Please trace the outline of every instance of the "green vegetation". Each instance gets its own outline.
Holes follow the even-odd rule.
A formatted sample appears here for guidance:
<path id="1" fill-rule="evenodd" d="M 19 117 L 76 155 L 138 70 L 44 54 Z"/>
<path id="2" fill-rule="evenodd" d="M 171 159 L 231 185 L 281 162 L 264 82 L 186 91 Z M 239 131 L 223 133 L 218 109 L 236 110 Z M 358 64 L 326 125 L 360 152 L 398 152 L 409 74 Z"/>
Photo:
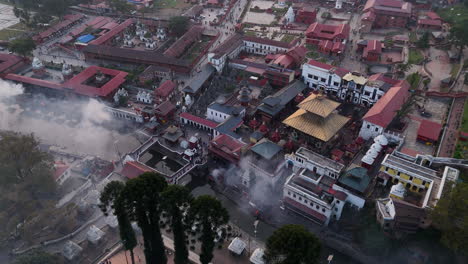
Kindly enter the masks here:
<path id="1" fill-rule="evenodd" d="M 244 35 L 247 36 L 256 36 L 256 33 L 253 31 L 244 31 Z"/>
<path id="2" fill-rule="evenodd" d="M 289 43 L 293 41 L 295 38 L 295 36 L 293 35 L 287 35 L 287 34 L 283 36 L 281 40 L 283 42 Z"/>
<path id="3" fill-rule="evenodd" d="M 55 207 L 56 199 L 55 194 L 56 186 L 55 181 L 52 176 L 53 160 L 50 154 L 39 151 L 39 143 L 33 135 L 25 135 L 13 132 L 0 132 L 0 224 L 0 237 L 6 238 L 12 236 L 31 243 L 41 229 L 48 225 L 53 226 L 59 232 L 66 229 L 65 225 L 73 224 L 71 219 L 67 224 L 65 220 L 62 224 L 57 223 L 57 219 L 61 217 L 61 213 Z M 1 244 L 7 240 L 0 240 Z M 17 228 L 20 223 L 22 223 L 21 227 Z M 67 213 L 65 208 L 62 212 Z"/>
<path id="4" fill-rule="evenodd" d="M 63 259 L 55 255 L 50 254 L 44 251 L 38 250 L 34 250 L 30 252 L 23 255 L 22 255 L 13 262 L 13 264 L 60 264 L 64 263 Z"/>
<path id="5" fill-rule="evenodd" d="M 468 103 L 465 103 L 464 108 L 464 112 L 462 120 L 462 122 L 460 130 L 463 132 L 464 132 L 468 133 Z"/>
<path id="6" fill-rule="evenodd" d="M 328 19 L 332 17 L 331 13 L 329 12 L 323 12 L 321 16 L 321 18 L 326 19 Z"/>
<path id="7" fill-rule="evenodd" d="M 421 75 L 417 72 L 415 72 L 407 76 L 406 80 L 407 80 L 413 90 L 417 89 L 421 79 Z"/>
<path id="8" fill-rule="evenodd" d="M 441 17 L 443 20 L 448 22 L 452 24 L 456 24 L 460 23 L 464 20 L 468 20 L 468 7 L 462 4 L 457 4 L 459 5 L 452 6 L 446 7 L 448 8 L 439 9 L 437 12 Z"/>
<path id="9" fill-rule="evenodd" d="M 194 236 L 200 235 L 197 239 L 202 242 L 200 258 L 201 263 L 206 264 L 212 260 L 215 244 L 214 240 L 217 235 L 217 230 L 228 222 L 229 216 L 227 211 L 218 200 L 210 196 L 206 195 L 193 199 L 188 189 L 178 185 L 168 185 L 164 177 L 156 173 L 147 172 L 125 183 L 114 181 L 107 184 L 101 195 L 101 210 L 106 214 L 110 212 L 117 216 L 121 238 L 124 243 L 124 248 L 130 251 L 131 259 L 134 264 L 133 249 L 137 244 L 134 232 L 131 226 L 131 221 L 135 221 L 141 230 L 143 237 L 146 263 L 166 263 L 167 261 L 161 230 L 169 223 L 170 228 L 165 231 L 174 233 L 175 264 L 188 264 L 188 246 L 191 242 L 187 238 L 188 227 L 195 226 L 202 229 L 199 235 L 198 230 L 189 232 Z M 194 245 L 189 248 L 194 249 Z"/>
<path id="10" fill-rule="evenodd" d="M 10 51 L 22 56 L 26 56 L 30 55 L 35 48 L 36 46 L 34 41 L 30 38 L 27 38 L 23 39 L 16 39 L 10 42 L 8 47 Z"/>
<path id="11" fill-rule="evenodd" d="M 468 183 L 459 183 L 450 191 L 446 192 L 438 202 L 436 207 L 432 212 L 431 216 L 433 221 L 434 226 L 435 226 L 442 231 L 442 236 L 441 240 L 444 245 L 458 253 L 464 253 L 468 252 L 468 245 L 466 242 L 468 235 Z"/>
<path id="12" fill-rule="evenodd" d="M 169 19 L 169 23 L 168 28 L 170 29 L 171 33 L 178 37 L 182 36 L 188 29 L 189 23 L 189 18 L 181 16 L 174 16 Z"/>
<path id="13" fill-rule="evenodd" d="M 410 49 L 409 52 L 409 56 L 408 63 L 411 64 L 418 64 L 422 63 L 422 62 L 424 58 L 422 54 L 419 50 L 414 49 Z"/>
<path id="14" fill-rule="evenodd" d="M 430 47 L 429 38 L 430 36 L 428 31 L 424 32 L 420 39 L 416 42 L 416 46 L 421 49 L 426 49 Z"/>
<path id="15" fill-rule="evenodd" d="M 460 69 L 461 66 L 458 62 L 457 64 L 453 64 L 452 67 L 450 74 L 452 78 L 455 78 L 457 75 Z"/>
<path id="16" fill-rule="evenodd" d="M 266 259 L 268 263 L 289 264 L 296 263 L 305 263 L 310 264 L 319 263 L 319 259 L 321 248 L 320 242 L 316 236 L 308 231 L 303 225 L 291 225 L 285 225 L 275 231 L 268 239 L 266 243 L 265 259 Z"/>
<path id="17" fill-rule="evenodd" d="M 413 31 L 409 33 L 409 40 L 411 43 L 415 43 L 419 40 L 418 39 L 416 32 Z"/>
<path id="18" fill-rule="evenodd" d="M 154 4 L 155 7 L 158 8 L 175 8 L 177 5 L 177 0 L 156 0 Z"/>

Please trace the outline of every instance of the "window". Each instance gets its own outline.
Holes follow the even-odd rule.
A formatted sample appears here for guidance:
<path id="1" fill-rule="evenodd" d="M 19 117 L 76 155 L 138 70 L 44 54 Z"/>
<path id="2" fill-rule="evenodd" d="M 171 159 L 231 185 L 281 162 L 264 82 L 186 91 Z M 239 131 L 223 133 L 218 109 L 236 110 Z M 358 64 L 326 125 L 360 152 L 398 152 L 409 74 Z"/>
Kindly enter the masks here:
<path id="1" fill-rule="evenodd" d="M 377 126 L 375 129 L 375 130 L 377 133 L 379 129 L 378 128 Z"/>
<path id="2" fill-rule="evenodd" d="M 299 197 L 299 201 L 302 201 L 302 197 Z"/>
<path id="3" fill-rule="evenodd" d="M 387 173 L 389 168 L 387 166 L 386 168 L 385 166 L 385 170 Z"/>
<path id="4" fill-rule="evenodd" d="M 287 194 L 288 192 L 288 195 L 292 195 L 291 194 L 288 190 Z"/>
<path id="5" fill-rule="evenodd" d="M 308 73 L 308 78 L 313 78 L 313 75 L 309 74 Z"/>
<path id="6" fill-rule="evenodd" d="M 367 126 L 368 130 L 370 127 L 369 123 Z"/>
<path id="7" fill-rule="evenodd" d="M 341 202 L 338 200 L 337 199 L 336 204 L 339 204 Z"/>
<path id="8" fill-rule="evenodd" d="M 314 81 L 315 80 L 318 80 L 318 77 L 317 76 L 313 76 Z"/>
<path id="9" fill-rule="evenodd" d="M 296 198 L 296 194 L 293 194 L 293 197 Z"/>
<path id="10" fill-rule="evenodd" d="M 335 86 L 339 86 L 339 83 L 338 82 L 334 82 L 333 85 Z"/>
<path id="11" fill-rule="evenodd" d="M 316 84 L 312 84 L 312 88 L 316 88 L 318 86 Z"/>
<path id="12" fill-rule="evenodd" d="M 322 81 L 320 82 L 326 82 L 326 79 L 324 78 L 319 79 Z"/>
<path id="13" fill-rule="evenodd" d="M 399 172 L 397 172 L 397 174 L 399 177 L 401 173 Z"/>
<path id="14" fill-rule="evenodd" d="M 322 207 L 322 212 L 325 213 L 325 209 L 323 208 Z"/>
<path id="15" fill-rule="evenodd" d="M 411 177 L 410 175 L 409 180 L 412 181 L 413 179 L 412 175 Z"/>
<path id="16" fill-rule="evenodd" d="M 317 204 L 316 207 L 317 210 L 320 209 L 320 208 Z"/>
<path id="17" fill-rule="evenodd" d="M 338 209 L 336 206 L 334 209 L 337 213 Z"/>
<path id="18" fill-rule="evenodd" d="M 422 185 L 426 185 L 426 181 L 424 181 L 423 180 Z"/>

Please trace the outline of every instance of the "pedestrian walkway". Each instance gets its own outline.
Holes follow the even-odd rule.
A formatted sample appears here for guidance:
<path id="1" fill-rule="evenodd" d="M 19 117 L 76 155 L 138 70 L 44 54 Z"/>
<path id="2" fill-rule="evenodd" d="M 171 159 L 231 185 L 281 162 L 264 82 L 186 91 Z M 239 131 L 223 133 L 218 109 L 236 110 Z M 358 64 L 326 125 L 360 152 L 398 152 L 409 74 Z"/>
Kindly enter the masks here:
<path id="1" fill-rule="evenodd" d="M 458 129 L 460 125 L 463 114 L 464 106 L 465 102 L 465 98 L 455 98 L 453 102 L 451 111 L 447 121 L 447 124 L 441 141 L 439 150 L 437 156 L 442 157 L 453 157 L 455 149 L 458 136 Z"/>

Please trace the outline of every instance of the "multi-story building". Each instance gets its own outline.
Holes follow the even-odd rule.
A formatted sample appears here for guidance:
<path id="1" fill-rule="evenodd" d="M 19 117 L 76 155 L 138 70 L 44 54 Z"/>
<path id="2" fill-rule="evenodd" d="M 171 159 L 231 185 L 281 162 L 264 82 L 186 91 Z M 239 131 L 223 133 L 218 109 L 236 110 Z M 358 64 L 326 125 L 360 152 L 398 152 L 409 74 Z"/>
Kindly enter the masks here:
<path id="1" fill-rule="evenodd" d="M 286 155 L 287 166 L 292 168 L 293 173 L 288 178 L 283 188 L 283 202 L 286 209 L 296 212 L 313 221 L 323 225 L 328 225 L 331 219 L 340 220 L 343 207 L 347 198 L 347 194 L 345 192 L 333 189 L 333 185 L 344 167 L 344 165 L 301 147 L 294 154 Z"/>
<path id="2" fill-rule="evenodd" d="M 401 83 L 401 81 L 394 80 L 386 77 L 381 74 L 375 74 L 367 78 L 357 73 L 352 73 L 345 69 L 319 62 L 311 59 L 308 63 L 303 65 L 302 74 L 304 81 L 309 87 L 316 91 L 320 91 L 336 97 L 342 100 L 369 107 L 374 105 L 389 89 Z"/>
<path id="3" fill-rule="evenodd" d="M 346 41 L 349 37 L 350 30 L 350 26 L 347 24 L 334 25 L 320 24 L 316 22 L 308 27 L 305 33 L 306 37 L 307 37 L 306 42 L 310 44 L 317 45 L 319 50 L 325 53 L 330 53 L 334 55 L 338 55 L 343 53 L 345 49 L 345 45 Z"/>
<path id="4" fill-rule="evenodd" d="M 295 40 L 289 43 L 267 39 L 250 36 L 244 36 L 239 34 L 235 34 L 214 50 L 208 54 L 208 60 L 211 65 L 216 68 L 218 72 L 222 71 L 228 59 L 232 59 L 237 57 L 241 51 L 254 54 L 260 55 L 264 55 L 281 53 L 285 53 L 297 44 L 297 41 Z"/>
<path id="5" fill-rule="evenodd" d="M 409 95 L 409 83 L 406 81 L 399 81 L 384 94 L 382 98 L 377 101 L 369 110 L 363 118 L 363 123 L 360 131 L 359 136 L 366 140 L 377 136 L 383 134 L 388 126 L 395 117 L 398 111 L 403 105 L 407 99 Z"/>
<path id="6" fill-rule="evenodd" d="M 412 4 L 410 3 L 399 0 L 368 0 L 365 5 L 363 10 L 363 14 L 361 17 L 361 22 L 362 26 L 361 30 L 365 32 L 369 32 L 373 28 L 391 28 L 393 27 L 402 28 L 406 26 L 412 14 Z"/>
<path id="7" fill-rule="evenodd" d="M 429 220 L 427 217 L 427 209 L 434 208 L 444 192 L 449 191 L 458 178 L 459 174 L 459 170 L 446 166 L 442 173 L 422 165 L 423 160 L 418 157 L 412 157 L 396 151 L 391 154 L 387 154 L 382 163 L 380 171 L 389 177 L 393 185 L 389 197 L 381 199 L 377 199 L 377 220 L 382 226 L 384 230 L 409 233 L 414 232 L 419 228 L 423 228 L 429 226 Z"/>

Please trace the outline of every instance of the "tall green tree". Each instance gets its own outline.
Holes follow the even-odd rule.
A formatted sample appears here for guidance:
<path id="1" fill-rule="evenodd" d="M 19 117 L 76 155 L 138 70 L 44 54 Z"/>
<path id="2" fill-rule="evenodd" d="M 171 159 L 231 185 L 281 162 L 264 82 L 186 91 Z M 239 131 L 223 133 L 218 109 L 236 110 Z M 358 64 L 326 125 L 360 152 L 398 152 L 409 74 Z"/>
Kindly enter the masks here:
<path id="1" fill-rule="evenodd" d="M 137 245 L 137 241 L 136 236 L 131 223 L 129 216 L 126 209 L 125 202 L 124 198 L 122 194 L 125 187 L 124 183 L 117 181 L 112 181 L 106 185 L 100 197 L 101 204 L 100 208 L 107 217 L 109 208 L 112 208 L 112 213 L 116 216 L 119 226 L 119 232 L 121 240 L 125 250 L 130 251 L 131 260 L 132 264 L 136 263 L 135 262 L 134 252 L 133 250 Z"/>
<path id="2" fill-rule="evenodd" d="M 463 48 L 468 45 L 468 31 L 466 30 L 468 27 L 468 19 L 466 19 L 462 21 L 463 22 L 453 24 L 450 30 L 450 37 L 452 41 L 455 45 L 459 47 L 461 53 L 463 49 Z"/>
<path id="3" fill-rule="evenodd" d="M 461 182 L 456 185 L 451 192 L 446 192 L 438 202 L 431 214 L 433 225 L 442 231 L 442 236 L 441 241 L 449 248 L 459 253 L 466 254 L 468 250 L 468 183 Z"/>
<path id="4" fill-rule="evenodd" d="M 186 234 L 187 225 L 185 224 L 184 213 L 188 211 L 189 205 L 193 199 L 189 191 L 186 187 L 178 185 L 170 185 L 162 194 L 163 206 L 164 210 L 168 213 L 174 237 L 175 258 L 174 259 L 175 264 L 185 264 L 189 263 L 188 258 L 189 253 L 188 252 L 186 241 L 187 241 Z"/>
<path id="5" fill-rule="evenodd" d="M 39 141 L 35 138 L 33 134 L 22 134 L 14 132 L 0 132 L 0 166 L 4 165 L 13 169 L 15 173 L 13 174 L 18 181 L 22 181 L 33 176 L 36 172 L 42 169 L 50 169 L 53 165 L 52 157 L 48 153 L 42 152 L 39 148 Z"/>
<path id="6" fill-rule="evenodd" d="M 308 231 L 302 225 L 286 225 L 276 230 L 268 239 L 266 244 L 265 257 L 267 263 L 282 264 L 312 264 L 319 263 L 319 260 L 321 245 L 317 237 Z"/>
<path id="7" fill-rule="evenodd" d="M 20 256 L 12 263 L 15 264 L 62 264 L 63 262 L 61 258 L 55 255 L 53 255 L 44 251 L 38 250 L 34 250 L 30 252 Z"/>
<path id="8" fill-rule="evenodd" d="M 181 16 L 174 16 L 169 19 L 169 28 L 172 34 L 173 34 L 178 37 L 182 36 L 188 30 L 189 22 L 189 18 Z"/>
<path id="9" fill-rule="evenodd" d="M 10 42 L 8 48 L 10 51 L 22 56 L 29 56 L 36 47 L 35 42 L 31 39 L 33 38 L 24 38 L 22 39 L 16 39 Z"/>
<path id="10" fill-rule="evenodd" d="M 165 249 L 159 224 L 161 212 L 161 194 L 167 187 L 167 183 L 164 177 L 156 173 L 146 172 L 136 178 L 132 179 L 127 182 L 123 191 L 123 196 L 126 202 L 127 210 L 131 218 L 135 220 L 142 231 L 144 243 L 144 252 L 147 263 L 160 263 L 162 264 L 167 262 L 167 258 L 165 253 Z"/>
<path id="11" fill-rule="evenodd" d="M 416 46 L 421 49 L 426 49 L 430 47 L 429 39 L 430 35 L 428 31 L 425 31 L 419 40 L 417 41 Z"/>
<path id="12" fill-rule="evenodd" d="M 127 14 L 134 10 L 135 9 L 133 5 L 131 4 L 126 0 L 108 0 L 108 3 L 111 8 L 112 9 L 118 13 Z"/>
<path id="13" fill-rule="evenodd" d="M 193 222 L 200 223 L 202 229 L 201 232 L 201 240 L 202 244 L 201 247 L 200 262 L 203 264 L 208 264 L 212 260 L 215 244 L 214 240 L 216 235 L 216 230 L 222 226 L 228 223 L 229 219 L 228 211 L 223 207 L 220 201 L 213 197 L 208 195 L 203 195 L 196 198 L 193 202 L 190 208 L 189 215 Z"/>

